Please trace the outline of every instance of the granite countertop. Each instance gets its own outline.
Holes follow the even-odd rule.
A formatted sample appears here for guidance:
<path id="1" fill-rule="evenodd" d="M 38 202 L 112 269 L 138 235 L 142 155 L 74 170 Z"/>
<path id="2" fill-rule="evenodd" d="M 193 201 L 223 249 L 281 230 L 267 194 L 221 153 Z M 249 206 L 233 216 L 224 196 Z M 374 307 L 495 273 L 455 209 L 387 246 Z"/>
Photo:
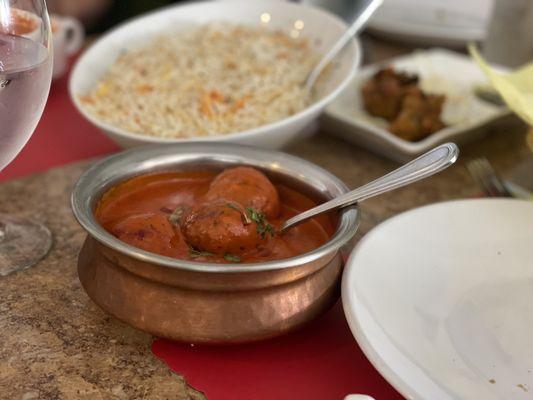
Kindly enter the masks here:
<path id="1" fill-rule="evenodd" d="M 88 161 L 50 170 L 45 173 L 0 185 L 0 211 L 14 215 L 27 216 L 46 224 L 54 234 L 54 243 L 50 254 L 35 267 L 0 279 L 0 399 L 203 399 L 203 395 L 187 385 L 184 379 L 173 373 L 150 352 L 152 337 L 129 327 L 109 316 L 92 303 L 80 286 L 76 269 L 76 258 L 85 234 L 71 214 L 69 203 L 70 191 L 77 177 L 92 163 Z M 459 163 L 435 177 L 368 201 L 362 205 L 363 221 L 359 235 L 390 216 L 413 207 L 444 200 L 469 197 L 478 191 L 464 167 L 465 160 L 485 154 L 501 172 L 508 170 L 520 159 L 530 152 L 525 142 L 525 126 L 516 124 L 464 148 Z M 291 147 L 288 151 L 323 166 L 341 178 L 352 188 L 383 174 L 396 165 L 327 135 L 320 134 Z"/>
<path id="2" fill-rule="evenodd" d="M 35 267 L 0 279 L 0 399 L 144 399 L 202 399 L 203 395 L 188 387 L 182 378 L 174 374 L 150 353 L 151 336 L 128 327 L 108 316 L 90 301 L 82 289 L 76 271 L 77 254 L 85 235 L 71 214 L 69 202 L 71 188 L 76 179 L 91 163 L 83 162 L 1 185 L 0 193 L 0 212 L 30 217 L 46 224 L 53 233 L 54 243 L 50 254 Z"/>

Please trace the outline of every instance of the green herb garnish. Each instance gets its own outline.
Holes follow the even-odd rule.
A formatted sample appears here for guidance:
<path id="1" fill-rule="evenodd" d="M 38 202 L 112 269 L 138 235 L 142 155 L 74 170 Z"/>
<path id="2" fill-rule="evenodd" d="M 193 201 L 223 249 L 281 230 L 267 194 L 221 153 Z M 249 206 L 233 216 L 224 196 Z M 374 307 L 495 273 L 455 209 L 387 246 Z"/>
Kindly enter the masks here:
<path id="1" fill-rule="evenodd" d="M 246 210 L 252 221 L 256 223 L 257 227 L 257 231 L 261 236 L 264 240 L 266 235 L 268 232 L 273 238 L 275 231 L 273 226 L 269 224 L 266 218 L 262 213 L 258 212 L 249 206 Z"/>
<path id="2" fill-rule="evenodd" d="M 185 210 L 184 206 L 180 205 L 176 207 L 176 208 L 169 217 L 169 221 L 173 224 L 178 226 L 182 215 Z"/>
<path id="3" fill-rule="evenodd" d="M 248 215 L 244 209 L 239 203 L 233 202 L 227 202 L 226 205 L 228 207 L 239 212 L 241 215 L 242 220 L 244 225 L 248 225 L 252 222 L 248 216 Z"/>
<path id="4" fill-rule="evenodd" d="M 189 248 L 189 256 L 194 259 L 194 258 L 203 257 L 209 257 L 214 255 L 213 253 L 205 251 L 201 251 L 197 250 L 191 248 L 190 250 Z"/>
<path id="5" fill-rule="evenodd" d="M 228 207 L 240 212 L 241 210 L 241 208 L 236 204 L 232 202 L 228 202 L 227 204 L 226 202 L 227 207 Z"/>
<path id="6" fill-rule="evenodd" d="M 241 261 L 240 257 L 237 256 L 230 253 L 226 253 L 225 252 L 224 257 L 227 261 L 238 263 Z"/>

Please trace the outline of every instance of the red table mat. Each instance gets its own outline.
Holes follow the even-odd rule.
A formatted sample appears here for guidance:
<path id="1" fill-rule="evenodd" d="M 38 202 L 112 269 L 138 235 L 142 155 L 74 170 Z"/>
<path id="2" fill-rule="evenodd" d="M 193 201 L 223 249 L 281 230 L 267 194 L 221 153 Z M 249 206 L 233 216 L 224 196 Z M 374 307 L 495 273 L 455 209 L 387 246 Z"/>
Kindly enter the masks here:
<path id="1" fill-rule="evenodd" d="M 349 330 L 340 303 L 322 317 L 301 330 L 283 337 L 255 344 L 222 347 L 190 346 L 159 339 L 154 342 L 152 349 L 155 355 L 165 361 L 171 369 L 185 376 L 188 382 L 197 389 L 205 392 L 210 400 L 274 400 L 294 399 L 317 400 L 340 399 L 351 393 L 370 394 L 378 400 L 394 400 L 402 398 L 376 371 L 361 352 Z M 53 83 L 45 111 L 36 131 L 22 152 L 5 170 L 0 172 L 0 181 L 10 179 L 83 159 L 113 152 L 119 148 L 96 128 L 89 124 L 75 109 L 68 96 L 68 78 L 65 77 Z"/>
<path id="2" fill-rule="evenodd" d="M 349 394 L 365 394 L 373 396 L 377 400 L 390 400 L 403 399 L 377 372 L 363 354 L 352 335 L 343 314 L 340 300 L 329 312 L 309 325 L 295 332 L 276 339 L 252 344 L 217 347 L 182 344 L 162 339 L 155 340 L 151 350 L 173 370 L 186 378 L 187 382 L 195 388 L 205 393 L 208 399 L 221 400 L 293 400 L 297 399 L 314 400 L 340 400 Z"/>

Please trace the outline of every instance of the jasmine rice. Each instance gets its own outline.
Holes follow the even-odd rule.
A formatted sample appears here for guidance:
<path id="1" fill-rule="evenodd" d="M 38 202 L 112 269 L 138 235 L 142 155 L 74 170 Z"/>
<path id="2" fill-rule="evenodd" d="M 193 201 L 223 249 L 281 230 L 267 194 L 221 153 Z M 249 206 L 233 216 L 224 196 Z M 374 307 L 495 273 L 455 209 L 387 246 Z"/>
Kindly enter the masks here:
<path id="1" fill-rule="evenodd" d="M 317 57 L 306 40 L 292 38 L 284 33 L 267 29 L 218 23 L 193 28 L 171 35 L 157 37 L 153 41 L 119 56 L 100 82 L 88 95 L 80 97 L 88 112 L 109 124 L 130 132 L 166 138 L 185 138 L 234 133 L 277 121 L 292 115 L 308 106 L 311 100 L 301 85 L 317 61 Z"/>

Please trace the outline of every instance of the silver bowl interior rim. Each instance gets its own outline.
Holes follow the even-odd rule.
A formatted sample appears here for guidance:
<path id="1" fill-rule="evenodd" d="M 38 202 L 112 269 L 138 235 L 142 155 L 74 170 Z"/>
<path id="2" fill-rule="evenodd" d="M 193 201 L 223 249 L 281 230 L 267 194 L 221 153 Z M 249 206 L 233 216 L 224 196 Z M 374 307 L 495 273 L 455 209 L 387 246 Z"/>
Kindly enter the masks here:
<path id="1" fill-rule="evenodd" d="M 231 165 L 246 164 L 279 173 L 298 180 L 325 194 L 332 192 L 336 195 L 347 192 L 348 188 L 341 180 L 321 167 L 300 158 L 280 152 L 236 144 L 191 142 L 187 143 L 143 146 L 124 151 L 106 158 L 98 162 L 83 173 L 73 188 L 71 199 L 71 206 L 76 219 L 93 238 L 105 245 L 138 260 L 162 266 L 200 272 L 217 272 L 221 273 L 263 271 L 290 268 L 314 261 L 347 243 L 355 233 L 359 224 L 359 211 L 356 205 L 343 211 L 340 217 L 340 222 L 335 233 L 328 242 L 313 251 L 291 258 L 261 263 L 233 264 L 200 263 L 163 256 L 148 252 L 127 244 L 107 232 L 96 220 L 93 213 L 93 207 L 107 189 L 124 180 L 143 173 L 158 171 L 171 170 L 168 166 L 175 164 L 185 164 L 195 161 L 209 161 Z"/>

